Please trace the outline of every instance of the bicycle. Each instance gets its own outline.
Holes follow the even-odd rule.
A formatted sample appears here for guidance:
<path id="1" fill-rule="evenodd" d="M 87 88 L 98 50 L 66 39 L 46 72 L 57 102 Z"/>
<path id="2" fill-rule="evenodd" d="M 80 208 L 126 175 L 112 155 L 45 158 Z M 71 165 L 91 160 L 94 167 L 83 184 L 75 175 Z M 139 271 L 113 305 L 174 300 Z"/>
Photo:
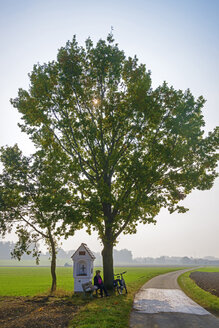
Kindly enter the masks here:
<path id="1" fill-rule="evenodd" d="M 127 271 L 124 272 L 116 274 L 113 275 L 117 278 L 115 279 L 114 280 L 114 289 L 119 293 L 117 294 L 121 294 L 123 293 L 123 289 L 125 289 L 126 295 L 128 291 L 127 290 L 126 284 L 124 279 L 123 274 L 125 274 Z"/>

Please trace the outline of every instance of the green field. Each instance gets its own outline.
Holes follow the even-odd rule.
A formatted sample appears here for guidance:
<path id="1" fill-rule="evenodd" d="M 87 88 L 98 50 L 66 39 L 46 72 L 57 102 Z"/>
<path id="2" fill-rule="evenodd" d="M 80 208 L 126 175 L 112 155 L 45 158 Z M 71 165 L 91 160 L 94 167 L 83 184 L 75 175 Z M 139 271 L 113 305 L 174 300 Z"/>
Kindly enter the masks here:
<path id="1" fill-rule="evenodd" d="M 5 296 L 31 296 L 49 291 L 51 282 L 50 269 L 49 267 L 0 267 L 0 295 Z M 148 267 L 136 267 L 120 268 L 115 268 L 115 273 L 127 270 L 127 274 L 125 276 L 127 284 L 135 282 L 143 282 L 147 280 L 158 274 L 175 270 L 180 268 L 172 268 L 156 267 L 152 268 Z M 73 277 L 72 268 L 58 267 L 57 270 L 57 288 L 68 291 L 73 291 L 74 282 Z"/>
<path id="2" fill-rule="evenodd" d="M 0 267 L 0 296 L 31 296 L 49 291 L 51 283 L 50 268 L 48 267 Z M 73 279 L 72 268 L 66 268 L 57 268 L 57 279 L 58 287 L 67 291 L 73 291 Z"/>
<path id="3" fill-rule="evenodd" d="M 197 286 L 195 282 L 189 277 L 191 273 L 192 272 L 196 271 L 209 272 L 219 272 L 219 267 L 204 267 L 206 268 L 201 268 L 187 272 L 180 276 L 178 279 L 179 284 L 183 291 L 191 298 L 196 302 L 209 311 L 217 315 L 219 315 L 219 297 L 216 296 L 204 290 Z"/>
<path id="4" fill-rule="evenodd" d="M 72 268 L 57 268 L 57 276 L 58 288 L 55 300 L 59 297 L 63 301 L 70 302 L 78 308 L 74 317 L 69 323 L 69 328 L 127 328 L 129 325 L 129 317 L 132 307 L 134 295 L 143 284 L 155 276 L 160 274 L 181 269 L 182 268 L 148 267 L 115 267 L 115 273 L 128 270 L 125 277 L 128 290 L 128 294 L 118 295 L 111 294 L 109 298 L 85 298 L 73 294 L 73 282 Z M 51 281 L 49 267 L 0 267 L 0 295 L 4 301 L 4 296 L 31 296 L 49 293 Z"/>

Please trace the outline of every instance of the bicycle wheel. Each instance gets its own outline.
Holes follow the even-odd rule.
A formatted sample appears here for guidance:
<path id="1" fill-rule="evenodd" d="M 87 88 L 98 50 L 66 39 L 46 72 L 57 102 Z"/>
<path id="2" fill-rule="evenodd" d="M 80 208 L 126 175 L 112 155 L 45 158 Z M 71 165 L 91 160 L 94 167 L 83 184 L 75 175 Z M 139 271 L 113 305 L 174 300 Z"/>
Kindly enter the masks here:
<path id="1" fill-rule="evenodd" d="M 124 287 L 127 295 L 127 292 L 128 294 L 127 288 L 125 283 L 124 281 Z"/>

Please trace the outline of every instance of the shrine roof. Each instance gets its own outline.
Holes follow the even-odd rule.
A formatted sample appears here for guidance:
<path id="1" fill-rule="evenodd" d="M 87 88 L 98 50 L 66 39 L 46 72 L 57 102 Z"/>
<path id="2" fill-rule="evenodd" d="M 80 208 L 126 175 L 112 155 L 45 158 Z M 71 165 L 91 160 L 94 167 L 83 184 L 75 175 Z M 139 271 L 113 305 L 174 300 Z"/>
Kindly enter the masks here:
<path id="1" fill-rule="evenodd" d="M 81 244 L 75 252 L 71 257 L 72 258 L 73 258 L 81 247 L 83 247 L 87 252 L 90 257 L 94 260 L 96 258 L 89 248 L 88 248 L 87 244 L 83 243 L 81 243 Z"/>

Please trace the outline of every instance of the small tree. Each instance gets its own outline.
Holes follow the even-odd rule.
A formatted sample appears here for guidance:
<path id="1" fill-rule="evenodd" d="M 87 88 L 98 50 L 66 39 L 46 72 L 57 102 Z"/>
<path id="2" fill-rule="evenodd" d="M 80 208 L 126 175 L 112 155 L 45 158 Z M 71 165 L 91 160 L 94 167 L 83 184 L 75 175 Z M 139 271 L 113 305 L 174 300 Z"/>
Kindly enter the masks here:
<path id="1" fill-rule="evenodd" d="M 69 163 L 74 164 L 72 173 L 78 173 L 74 181 L 81 200 L 80 206 L 87 222 L 88 230 L 96 229 L 103 244 L 104 281 L 109 289 L 113 285 L 113 246 L 121 233 L 135 233 L 138 222 L 147 223 L 155 223 L 155 217 L 163 206 L 171 211 L 186 212 L 185 208 L 177 204 L 196 188 L 202 190 L 211 188 L 216 175 L 215 171 L 217 160 L 216 149 L 218 145 L 218 130 L 216 129 L 205 138 L 203 129 L 204 123 L 201 111 L 205 100 L 200 96 L 196 101 L 189 90 L 184 92 L 175 90 L 166 83 L 152 90 L 150 72 L 147 72 L 145 65 L 139 64 L 137 58 L 127 58 L 114 42 L 112 35 L 108 35 L 107 41 L 99 40 L 95 47 L 89 38 L 85 48 L 78 46 L 75 38 L 58 51 L 57 61 L 41 65 L 35 65 L 30 75 L 30 87 L 28 91 L 19 88 L 18 97 L 11 101 L 22 115 L 23 123 L 22 130 L 28 133 L 35 144 L 46 149 L 48 145 L 59 148 L 60 153 L 64 153 Z M 68 182 L 73 182 L 72 177 L 69 173 Z"/>
<path id="2" fill-rule="evenodd" d="M 34 156 L 28 157 L 23 156 L 16 144 L 14 147 L 1 148 L 1 159 L 3 166 L 3 172 L 0 176 L 0 233 L 4 236 L 6 232 L 10 232 L 13 228 L 19 237 L 11 256 L 20 260 L 23 253 L 32 254 L 36 259 L 38 265 L 40 253 L 38 247 L 38 243 L 41 239 L 47 244 L 51 258 L 51 271 L 52 281 L 51 292 L 56 291 L 56 257 L 58 241 L 61 236 L 72 235 L 76 229 L 80 227 L 80 218 L 72 202 L 72 195 L 65 183 L 64 167 L 66 168 L 64 161 L 60 163 L 57 156 L 50 152 L 38 151 Z M 69 230 L 67 223 L 68 219 L 72 225 Z"/>

